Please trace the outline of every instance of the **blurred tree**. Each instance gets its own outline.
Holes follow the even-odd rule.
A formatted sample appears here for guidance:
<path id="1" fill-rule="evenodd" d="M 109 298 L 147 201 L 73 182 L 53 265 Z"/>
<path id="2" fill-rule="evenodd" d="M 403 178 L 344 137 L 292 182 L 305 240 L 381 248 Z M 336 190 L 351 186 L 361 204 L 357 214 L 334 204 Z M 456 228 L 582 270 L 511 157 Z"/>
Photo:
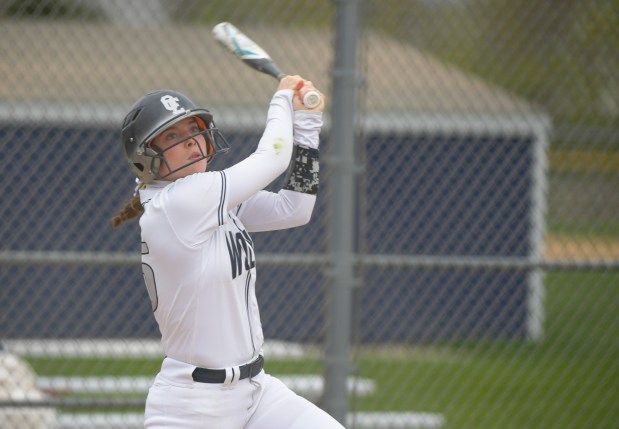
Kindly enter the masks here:
<path id="1" fill-rule="evenodd" d="M 96 10 L 73 0 L 7 0 L 0 3 L 0 16 L 5 16 L 10 18 L 51 19 L 79 18 L 81 20 L 89 20 L 98 18 Z"/>
<path id="2" fill-rule="evenodd" d="M 418 1 L 392 0 L 388 2 L 372 2 L 372 24 L 375 28 L 415 45 L 464 70 L 468 71 L 502 87 L 540 106 L 551 115 L 558 130 L 569 130 L 562 134 L 573 134 L 574 127 L 586 127 L 590 135 L 592 127 L 603 136 L 603 144 L 619 148 L 619 133 L 614 131 L 619 123 L 619 0 L 597 0 L 584 2 L 577 0 L 464 0 Z"/>

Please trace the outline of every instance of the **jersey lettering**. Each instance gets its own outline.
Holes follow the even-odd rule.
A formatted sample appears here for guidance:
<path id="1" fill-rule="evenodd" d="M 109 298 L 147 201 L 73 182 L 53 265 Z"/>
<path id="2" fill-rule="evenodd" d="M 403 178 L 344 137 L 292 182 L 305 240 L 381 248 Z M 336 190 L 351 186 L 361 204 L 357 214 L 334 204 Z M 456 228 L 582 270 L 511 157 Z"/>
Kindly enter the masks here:
<path id="1" fill-rule="evenodd" d="M 242 274 L 243 268 L 248 271 L 255 267 L 255 256 L 253 247 L 253 243 L 249 235 L 246 231 L 236 232 L 237 233 L 228 232 L 226 236 L 226 242 L 229 253 L 233 279 Z"/>

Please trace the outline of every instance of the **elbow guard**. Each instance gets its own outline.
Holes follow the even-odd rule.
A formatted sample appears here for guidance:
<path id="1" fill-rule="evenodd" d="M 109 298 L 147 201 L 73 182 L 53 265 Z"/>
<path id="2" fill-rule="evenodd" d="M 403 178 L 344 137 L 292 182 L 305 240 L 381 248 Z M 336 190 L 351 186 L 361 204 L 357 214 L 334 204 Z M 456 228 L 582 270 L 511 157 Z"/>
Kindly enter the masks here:
<path id="1" fill-rule="evenodd" d="M 291 163 L 289 167 L 285 181 L 284 189 L 314 195 L 318 193 L 319 177 L 319 150 L 296 145 L 295 144 Z"/>

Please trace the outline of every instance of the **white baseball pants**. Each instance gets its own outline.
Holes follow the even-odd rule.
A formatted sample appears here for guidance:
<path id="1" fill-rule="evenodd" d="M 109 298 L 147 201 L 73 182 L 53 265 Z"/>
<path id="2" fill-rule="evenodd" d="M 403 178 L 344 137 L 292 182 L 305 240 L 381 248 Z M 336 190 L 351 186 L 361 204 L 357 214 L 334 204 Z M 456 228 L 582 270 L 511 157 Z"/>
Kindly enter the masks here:
<path id="1" fill-rule="evenodd" d="M 166 358 L 158 375 L 149 391 L 145 412 L 145 429 L 318 429 L 345 429 L 342 425 L 325 412 L 309 401 L 293 392 L 278 379 L 262 372 L 252 379 L 244 379 L 228 385 L 193 382 L 192 375 L 195 366 Z"/>

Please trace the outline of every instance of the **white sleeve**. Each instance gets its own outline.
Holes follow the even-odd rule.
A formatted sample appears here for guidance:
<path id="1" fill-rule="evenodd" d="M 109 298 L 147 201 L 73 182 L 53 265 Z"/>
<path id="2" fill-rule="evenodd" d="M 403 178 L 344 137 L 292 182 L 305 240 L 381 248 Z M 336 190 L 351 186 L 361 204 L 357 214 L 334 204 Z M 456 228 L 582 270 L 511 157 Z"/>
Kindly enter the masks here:
<path id="1" fill-rule="evenodd" d="M 238 209 L 237 214 L 249 232 L 270 231 L 291 228 L 307 224 L 311 218 L 317 195 L 285 189 L 281 189 L 278 193 L 263 191 L 256 194 L 242 204 Z M 322 125 L 322 112 L 314 111 L 294 111 L 293 131 L 294 144 L 311 148 L 317 150 L 319 145 L 319 135 Z"/>
<path id="2" fill-rule="evenodd" d="M 301 110 L 295 111 L 294 120 L 294 144 L 303 146 L 315 149 L 319 149 L 319 134 L 323 124 L 322 117 L 322 112 L 318 111 L 310 111 Z"/>
<path id="3" fill-rule="evenodd" d="M 287 89 L 276 92 L 272 99 L 268 113 L 266 127 L 255 152 L 244 160 L 224 170 L 228 184 L 228 208 L 231 209 L 237 206 L 267 186 L 287 169 L 292 155 L 293 129 L 293 122 L 294 112 L 292 102 L 293 91 Z"/>
<path id="4" fill-rule="evenodd" d="M 242 204 L 239 208 L 237 215 L 249 232 L 255 232 L 270 231 L 291 228 L 304 225 L 308 223 L 311 217 L 316 200 L 316 195 L 309 194 L 282 189 L 277 193 L 262 191 L 256 194 Z"/>

